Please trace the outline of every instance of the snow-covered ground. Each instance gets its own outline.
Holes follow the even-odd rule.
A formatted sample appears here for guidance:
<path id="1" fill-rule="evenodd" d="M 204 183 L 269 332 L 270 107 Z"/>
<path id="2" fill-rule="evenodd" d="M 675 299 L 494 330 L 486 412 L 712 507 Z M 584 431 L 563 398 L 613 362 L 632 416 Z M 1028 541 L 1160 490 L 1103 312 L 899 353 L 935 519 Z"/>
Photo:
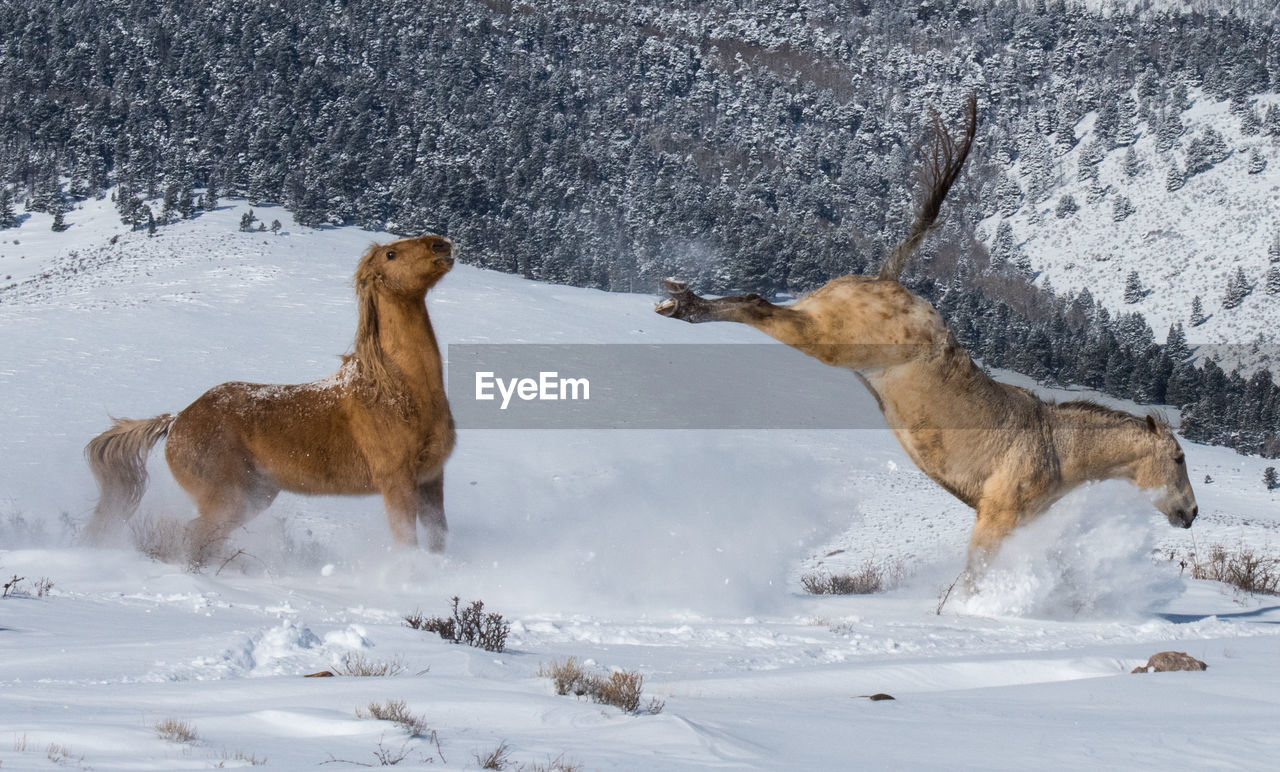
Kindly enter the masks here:
<path id="1" fill-rule="evenodd" d="M 234 541 L 240 557 L 196 574 L 125 548 L 95 551 L 74 545 L 96 493 L 80 449 L 114 415 L 142 417 L 180 409 L 213 384 L 229 380 L 293 383 L 325 376 L 350 344 L 355 318 L 349 274 L 373 235 L 352 229 L 297 229 L 285 212 L 260 207 L 258 216 L 286 224 L 280 234 L 238 232 L 242 203 L 160 230 L 155 238 L 123 231 L 106 201 L 69 213 L 70 231 L 53 235 L 43 214 L 0 234 L 0 347 L 0 575 L 54 582 L 47 596 L 0 598 L 0 763 L 3 769 L 181 769 L 252 764 L 287 769 L 381 763 L 377 753 L 406 754 L 400 767 L 477 767 L 477 757 L 507 742 L 512 764 L 576 763 L 587 769 L 1081 768 L 1265 768 L 1280 750 L 1280 603 L 1183 577 L 1166 555 L 1218 543 L 1278 551 L 1276 497 L 1260 484 L 1265 460 L 1185 443 L 1202 513 L 1193 530 L 1174 530 L 1129 486 L 1107 483 L 1079 491 L 1017 537 L 979 593 L 938 603 L 960 568 L 972 513 L 916 471 L 886 430 L 658 431 L 464 430 L 447 469 L 448 557 L 394 551 L 378 500 L 283 497 Z M 428 298 L 436 329 L 444 343 L 760 343 L 755 331 L 730 325 L 687 325 L 652 314 L 653 299 L 539 284 L 459 265 Z M 645 694 L 666 701 L 659 715 L 633 715 L 556 693 L 539 668 L 571 655 L 603 673 L 618 667 L 643 673 Z M 453 595 L 482 601 L 514 624 L 505 654 L 454 645 L 402 625 L 405 613 L 444 614 Z M 859 568 L 868 561 L 904 569 L 899 587 L 873 596 L 810 597 L 799 584 L 807 571 Z M 139 520 L 160 526 L 194 514 L 157 454 Z M 436 730 L 439 746 L 385 722 L 355 716 L 370 703 L 398 699 Z M 398 676 L 303 679 L 351 654 L 405 666 Z M 1148 655 L 1172 648 L 1208 662 L 1204 673 L 1129 675 Z M 848 378 L 850 398 L 872 414 L 875 406 L 852 378 L 797 355 L 795 379 Z M 159 738 L 154 725 L 170 719 L 191 724 L 199 739 L 181 744 Z M 753 384 L 702 383 L 672 388 L 746 389 Z"/>

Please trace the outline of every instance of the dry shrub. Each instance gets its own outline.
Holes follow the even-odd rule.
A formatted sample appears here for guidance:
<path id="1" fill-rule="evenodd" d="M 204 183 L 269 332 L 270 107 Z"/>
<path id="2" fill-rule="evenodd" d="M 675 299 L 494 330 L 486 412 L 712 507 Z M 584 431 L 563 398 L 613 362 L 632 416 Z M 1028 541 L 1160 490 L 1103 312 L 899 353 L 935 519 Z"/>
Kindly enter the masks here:
<path id="1" fill-rule="evenodd" d="M 520 772 L 583 772 L 584 766 L 580 763 L 566 759 L 563 754 L 553 759 L 549 759 L 545 764 L 535 762 L 519 765 Z"/>
<path id="2" fill-rule="evenodd" d="M 1223 582 L 1248 593 L 1280 595 L 1280 558 L 1262 554 L 1241 543 L 1231 550 L 1219 544 L 1212 546 L 1207 557 L 1202 557 L 1193 551 L 1183 558 L 1182 564 L 1189 569 L 1192 577 Z"/>
<path id="3" fill-rule="evenodd" d="M 155 561 L 165 563 L 176 563 L 186 558 L 187 546 L 184 523 L 176 518 L 168 517 L 155 517 L 148 515 L 141 517 L 134 517 L 129 522 L 129 533 L 131 542 L 138 551 Z"/>
<path id="4" fill-rule="evenodd" d="M 419 612 L 404 617 L 405 624 L 411 628 L 436 633 L 443 639 L 493 652 L 502 652 L 505 648 L 505 642 L 511 627 L 499 613 L 485 613 L 483 601 L 474 601 L 461 609 L 458 595 L 451 599 L 453 616 L 426 618 Z"/>
<path id="5" fill-rule="evenodd" d="M 550 666 L 540 666 L 539 676 L 551 678 L 557 694 L 563 696 L 572 693 L 577 696 L 581 696 L 586 693 L 585 687 L 579 687 L 585 682 L 587 675 L 586 671 L 579 665 L 575 657 L 570 656 L 562 663 L 553 660 Z"/>
<path id="6" fill-rule="evenodd" d="M 891 589 L 902 580 L 904 571 L 901 563 L 897 562 L 879 566 L 868 559 L 858 571 L 838 573 L 809 572 L 801 577 L 801 584 L 809 594 L 826 595 L 873 594 Z"/>
<path id="7" fill-rule="evenodd" d="M 658 714 L 664 709 L 665 703 L 655 698 L 642 707 L 643 677 L 639 672 L 622 670 L 612 672 L 607 677 L 586 672 L 573 656 L 562 662 L 553 660 L 550 666 L 540 666 L 539 675 L 551 679 L 557 694 L 564 695 L 585 696 L 595 702 L 620 708 L 623 712 Z"/>
<path id="8" fill-rule="evenodd" d="M 403 700 L 387 700 L 384 704 L 370 703 L 365 710 L 357 708 L 355 713 L 358 718 L 370 718 L 394 723 L 402 727 L 413 737 L 430 737 L 435 734 L 427 724 L 425 716 L 412 714 Z"/>
<path id="9" fill-rule="evenodd" d="M 238 750 L 229 755 L 225 749 L 222 752 L 221 759 L 215 766 L 215 768 L 226 768 L 229 762 L 236 766 L 241 766 L 245 764 L 252 766 L 261 766 L 266 764 L 268 760 L 266 757 L 258 758 L 254 753 L 248 753 Z"/>
<path id="10" fill-rule="evenodd" d="M 162 739 L 177 743 L 195 743 L 199 738 L 198 733 L 193 725 L 189 722 L 170 718 L 157 722 L 153 727 L 157 735 Z"/>
<path id="11" fill-rule="evenodd" d="M 341 663 L 334 668 L 334 674 L 342 676 L 369 677 L 378 677 L 398 675 L 406 670 L 404 663 L 398 658 L 388 662 L 379 661 L 366 659 L 363 655 L 357 652 L 349 652 L 343 656 Z"/>
<path id="12" fill-rule="evenodd" d="M 482 753 L 475 754 L 475 758 L 477 763 L 481 769 L 490 770 L 503 770 L 510 766 L 509 747 L 504 740 L 496 747 L 486 754 Z"/>
<path id="13" fill-rule="evenodd" d="M 615 706 L 629 713 L 638 711 L 643 688 L 643 676 L 636 671 L 613 671 L 607 679 L 603 679 L 599 682 L 597 700 L 602 703 Z"/>

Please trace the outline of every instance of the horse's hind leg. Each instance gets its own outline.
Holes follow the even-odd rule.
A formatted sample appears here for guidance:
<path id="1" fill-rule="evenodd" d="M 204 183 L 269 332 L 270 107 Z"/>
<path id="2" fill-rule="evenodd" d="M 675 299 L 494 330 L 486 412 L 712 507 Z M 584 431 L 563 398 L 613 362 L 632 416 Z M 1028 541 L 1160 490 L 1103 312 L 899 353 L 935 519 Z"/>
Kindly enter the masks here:
<path id="1" fill-rule="evenodd" d="M 444 551 L 448 527 L 444 509 L 443 472 L 437 479 L 430 481 L 419 486 L 417 516 L 427 534 L 428 550 L 433 553 L 440 553 Z"/>
<path id="2" fill-rule="evenodd" d="M 808 342 L 810 322 L 806 314 L 791 307 L 774 305 L 755 293 L 743 296 L 709 299 L 696 295 L 684 283 L 666 279 L 665 286 L 671 297 L 656 307 L 655 311 L 661 315 L 694 323 L 718 321 L 738 322 L 754 327 L 783 342 L 793 345 L 797 345 Z"/>
<path id="3" fill-rule="evenodd" d="M 186 536 L 189 563 L 197 566 L 204 565 L 218 553 L 222 545 L 234 529 L 244 524 L 268 508 L 278 494 L 278 489 L 262 480 L 254 479 L 243 485 L 232 485 L 220 488 L 207 487 L 196 497 L 199 516 L 187 525 Z"/>

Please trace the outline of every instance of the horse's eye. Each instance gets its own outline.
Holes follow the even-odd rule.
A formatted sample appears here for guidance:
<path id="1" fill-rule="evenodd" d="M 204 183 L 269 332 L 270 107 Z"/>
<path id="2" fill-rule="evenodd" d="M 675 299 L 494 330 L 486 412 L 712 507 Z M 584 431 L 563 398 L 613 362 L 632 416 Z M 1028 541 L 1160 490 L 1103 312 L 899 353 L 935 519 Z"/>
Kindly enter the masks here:
<path id="1" fill-rule="evenodd" d="M 1185 458 L 1184 456 L 1179 456 L 1174 459 L 1174 462 L 1179 465 L 1180 465 L 1184 464 Z"/>
<path id="2" fill-rule="evenodd" d="M 394 260 L 396 256 L 395 250 L 388 250 L 386 253 L 386 260 Z"/>

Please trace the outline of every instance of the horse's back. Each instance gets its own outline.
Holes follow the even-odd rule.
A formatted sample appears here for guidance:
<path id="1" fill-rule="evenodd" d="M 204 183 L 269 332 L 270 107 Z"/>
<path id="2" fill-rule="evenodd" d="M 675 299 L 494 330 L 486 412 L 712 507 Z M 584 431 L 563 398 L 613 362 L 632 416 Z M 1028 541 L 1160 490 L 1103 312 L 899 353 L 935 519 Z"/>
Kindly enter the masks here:
<path id="1" fill-rule="evenodd" d="M 265 485 L 301 493 L 354 494 L 373 492 L 368 468 L 352 437 L 346 392 L 323 381 L 296 385 L 271 385 L 231 382 L 212 388 L 177 415 L 166 448 L 166 458 L 181 483 L 184 476 L 225 484 Z"/>

